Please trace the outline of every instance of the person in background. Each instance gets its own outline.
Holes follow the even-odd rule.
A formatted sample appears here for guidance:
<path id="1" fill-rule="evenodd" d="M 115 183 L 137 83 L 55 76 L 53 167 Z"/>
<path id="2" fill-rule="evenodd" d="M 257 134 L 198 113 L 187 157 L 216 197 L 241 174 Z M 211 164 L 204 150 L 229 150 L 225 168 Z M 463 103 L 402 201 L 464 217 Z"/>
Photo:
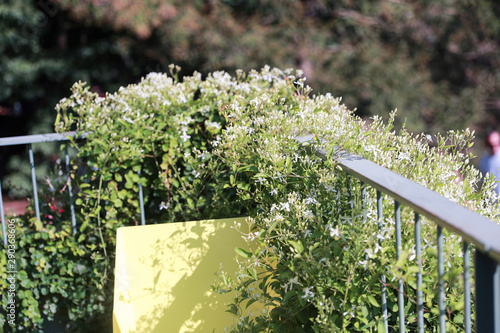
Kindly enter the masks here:
<path id="1" fill-rule="evenodd" d="M 500 133 L 496 131 L 492 131 L 486 136 L 485 140 L 485 144 L 489 152 L 482 156 L 479 163 L 479 169 L 483 176 L 489 173 L 496 179 L 497 184 L 495 188 L 496 193 L 500 195 L 500 186 L 498 186 L 498 182 L 500 182 Z"/>

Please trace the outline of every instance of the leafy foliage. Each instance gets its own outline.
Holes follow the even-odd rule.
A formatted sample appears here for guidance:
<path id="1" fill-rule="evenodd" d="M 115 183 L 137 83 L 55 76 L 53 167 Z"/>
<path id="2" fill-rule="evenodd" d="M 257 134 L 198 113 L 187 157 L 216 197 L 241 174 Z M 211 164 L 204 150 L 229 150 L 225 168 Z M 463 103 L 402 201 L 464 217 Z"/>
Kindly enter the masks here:
<path id="1" fill-rule="evenodd" d="M 189 74 L 195 69 L 205 73 L 215 70 L 253 69 L 266 64 L 283 68 L 298 67 L 304 71 L 312 87 L 321 92 L 330 92 L 343 97 L 346 104 L 357 107 L 358 114 L 364 116 L 381 115 L 388 121 L 388 111 L 398 107 L 401 116 L 395 121 L 398 129 L 405 120 L 410 131 L 435 133 L 451 129 L 463 129 L 476 125 L 488 126 L 490 121 L 495 121 L 496 96 L 498 89 L 497 66 L 499 59 L 496 52 L 499 29 L 500 6 L 492 1 L 484 0 L 471 3 L 465 0 L 444 1 L 437 4 L 432 1 L 388 1 L 384 0 L 365 2 L 317 0 L 280 2 L 259 0 L 253 1 L 133 1 L 110 0 L 81 2 L 74 0 L 57 0 L 61 7 L 67 9 L 78 19 L 129 31 L 141 40 L 154 40 L 159 46 L 151 49 L 151 53 L 162 53 L 163 57 L 155 57 L 162 69 L 170 62 L 181 64 Z"/>
<path id="2" fill-rule="evenodd" d="M 235 298 L 228 311 L 237 315 L 234 325 L 228 331 L 243 332 L 303 332 L 380 331 L 383 324 L 381 294 L 382 285 L 388 290 L 389 326 L 392 331 L 398 327 L 396 292 L 399 280 L 404 281 L 406 326 L 410 329 L 416 328 L 416 274 L 418 270 L 411 212 L 403 209 L 402 252 L 397 256 L 394 244 L 396 223 L 391 215 L 378 220 L 374 195 L 365 199 L 361 184 L 350 179 L 336 163 L 338 149 L 360 154 L 454 200 L 498 219 L 498 205 L 490 188 L 484 187 L 478 192 L 478 172 L 469 166 L 468 159 L 462 152 L 468 145 L 473 133 L 451 131 L 444 137 L 438 135 L 435 149 L 429 147 L 430 136 L 424 134 L 414 137 L 404 130 L 397 134 L 392 130 L 393 122 L 385 126 L 378 117 L 370 125 L 355 116 L 329 94 L 308 97 L 309 88 L 304 85 L 304 80 L 286 76 L 296 84 L 297 91 L 293 99 L 284 99 L 272 89 L 258 98 L 241 103 L 233 102 L 230 108 L 224 109 L 226 117 L 233 119 L 221 137 L 222 145 L 213 153 L 226 163 L 245 170 L 255 168 L 252 178 L 257 185 L 255 191 L 239 191 L 241 198 L 251 197 L 258 205 L 251 211 L 254 218 L 251 233 L 244 235 L 250 242 L 257 239 L 260 245 L 254 252 L 237 251 L 244 259 L 241 269 L 232 279 L 225 278 L 219 287 L 222 292 L 233 291 Z M 446 262 L 453 262 L 446 274 L 448 330 L 455 331 L 462 329 L 463 294 L 460 277 L 462 265 L 460 239 L 454 235 L 446 235 Z M 436 313 L 437 295 L 437 274 L 425 274 L 424 283 L 426 330 L 432 331 L 438 325 Z M 420 261 L 424 272 L 437 272 L 437 259 L 435 239 L 435 224 L 425 221 L 421 233 L 425 243 Z M 273 308 L 271 312 L 242 317 L 239 310 L 254 302 L 261 302 Z M 307 147 L 299 146 L 295 137 L 312 133 L 316 139 Z M 325 162 L 311 155 L 310 151 L 321 148 L 333 152 Z M 273 84 L 280 86 L 280 71 L 274 71 Z M 393 211 L 392 203 L 386 200 L 385 211 Z M 456 182 L 457 170 L 463 178 Z M 485 208 L 483 200 L 490 200 Z M 257 269 L 264 271 L 257 276 Z"/>
<path id="3" fill-rule="evenodd" d="M 196 1 L 64 0 L 16 1 L 8 0 L 0 5 L 2 35 L 0 39 L 0 82 L 4 88 L 0 94 L 0 107 L 13 110 L 20 102 L 24 114 L 19 117 L 2 116 L 1 125 L 6 135 L 49 132 L 55 117 L 50 110 L 68 91 L 73 82 L 83 80 L 93 88 L 113 92 L 121 86 L 136 82 L 147 73 L 167 71 L 167 65 L 174 62 L 183 66 L 181 76 L 190 75 L 196 70 L 205 75 L 216 70 L 233 71 L 240 68 L 246 71 L 267 64 L 281 68 L 296 67 L 304 71 L 310 85 L 319 92 L 342 96 L 344 103 L 365 119 L 376 114 L 389 121 L 389 111 L 398 108 L 400 116 L 394 120 L 397 129 L 404 123 L 411 132 L 434 134 L 452 129 L 472 128 L 481 136 L 499 123 L 499 62 L 498 49 L 500 8 L 497 2 L 489 0 L 471 2 L 466 0 L 434 1 L 396 1 L 380 0 L 361 3 L 354 1 L 309 0 L 281 1 L 256 0 L 248 1 L 224 0 Z M 15 159 L 1 173 L 17 174 L 9 180 L 18 187 L 30 189 L 27 165 L 18 169 L 21 159 Z M 7 156 L 20 151 L 3 150 L 0 166 L 6 164 Z M 46 160 L 47 155 L 41 154 L 40 160 Z M 474 153 L 478 155 L 482 147 L 478 147 Z"/>
<path id="4" fill-rule="evenodd" d="M 75 84 L 69 97 L 61 100 L 57 106 L 56 131 L 89 132 L 86 140 L 72 142 L 79 152 L 72 173 L 79 219 L 77 233 L 72 235 L 66 202 L 57 195 L 65 189 L 65 182 L 55 184 L 57 191 L 45 197 L 51 218 L 39 221 L 28 216 L 24 218 L 18 253 L 19 269 L 23 291 L 19 313 L 25 330 L 37 331 L 57 314 L 59 320 L 78 331 L 95 331 L 94 322 L 99 322 L 101 331 L 110 327 L 115 238 L 117 227 L 140 223 L 139 188 L 143 188 L 147 219 L 150 223 L 249 215 L 254 218 L 252 234 L 244 235 L 250 240 L 257 239 L 260 245 L 256 251 L 237 250 L 247 261 L 240 272 L 221 289 L 239 291 L 229 310 L 238 315 L 240 307 L 256 301 L 272 304 L 275 310 L 255 317 L 237 318 L 234 329 L 241 331 L 317 331 L 334 330 L 364 331 L 375 330 L 380 320 L 380 275 L 385 274 L 390 296 L 399 278 L 405 280 L 407 323 L 412 326 L 415 262 L 411 227 L 404 227 L 402 255 L 396 262 L 393 242 L 394 223 L 390 217 L 377 221 L 373 200 L 360 196 L 360 184 L 349 178 L 340 170 L 333 152 L 327 161 L 320 160 L 311 153 L 318 148 L 330 150 L 341 148 L 364 156 L 488 216 L 497 218 L 498 212 L 491 181 L 479 187 L 477 170 L 469 166 L 468 156 L 463 154 L 473 136 L 468 130 L 434 137 L 436 148 L 429 147 L 429 134 L 413 136 L 404 130 L 395 133 L 392 119 L 386 126 L 378 116 L 370 122 L 362 121 L 330 94 L 311 96 L 300 71 L 264 68 L 260 71 L 237 71 L 235 78 L 224 72 L 213 72 L 203 79 L 200 73 L 178 80 L 179 67 L 171 66 L 171 75 L 151 73 L 140 82 L 101 97 L 82 81 Z M 447 272 L 447 306 L 451 325 L 460 325 L 460 262 Z M 427 240 L 422 265 L 427 272 L 436 268 L 433 224 L 424 222 L 422 238 Z M 425 279 L 427 327 L 435 326 L 435 277 L 429 274 Z M 461 241 L 452 235 L 447 235 L 447 261 L 456 262 Z M 313 133 L 315 141 L 305 146 L 297 144 L 296 136 Z M 404 222 L 412 219 L 411 212 L 403 210 Z M 392 315 L 389 325 L 397 325 L 397 319 Z M 389 307 L 394 311 L 397 305 L 390 300 Z"/>

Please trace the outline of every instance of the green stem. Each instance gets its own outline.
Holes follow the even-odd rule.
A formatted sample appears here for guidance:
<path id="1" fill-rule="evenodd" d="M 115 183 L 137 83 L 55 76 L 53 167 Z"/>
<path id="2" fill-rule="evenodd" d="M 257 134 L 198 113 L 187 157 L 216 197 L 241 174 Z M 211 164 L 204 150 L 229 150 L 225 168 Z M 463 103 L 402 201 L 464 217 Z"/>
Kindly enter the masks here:
<path id="1" fill-rule="evenodd" d="M 105 257 L 106 258 L 108 257 L 107 254 L 106 248 L 103 235 L 102 232 L 100 214 L 100 209 L 97 215 L 98 225 L 99 234 L 101 241 Z M 98 195 L 96 206 L 97 207 L 99 207 L 100 203 L 102 186 L 103 176 L 101 173 L 99 184 Z"/>

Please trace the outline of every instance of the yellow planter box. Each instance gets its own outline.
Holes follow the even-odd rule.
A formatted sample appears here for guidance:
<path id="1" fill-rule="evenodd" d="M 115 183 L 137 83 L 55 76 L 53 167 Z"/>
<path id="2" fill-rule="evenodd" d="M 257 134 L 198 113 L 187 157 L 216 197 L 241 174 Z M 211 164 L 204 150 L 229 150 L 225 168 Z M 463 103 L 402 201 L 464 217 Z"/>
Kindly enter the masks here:
<path id="1" fill-rule="evenodd" d="M 216 281 L 216 274 L 223 270 L 233 276 L 238 268 L 234 247 L 247 248 L 247 244 L 233 227 L 235 223 L 241 223 L 242 228 L 248 228 L 244 218 L 212 220 L 118 228 L 117 232 L 114 306 L 113 317 L 114 333 L 145 332 L 220 332 L 234 320 L 234 316 L 226 312 L 226 304 L 230 303 L 233 295 L 229 294 L 220 295 L 211 291 L 211 287 Z M 256 314 L 263 309 L 255 302 L 249 309 Z"/>

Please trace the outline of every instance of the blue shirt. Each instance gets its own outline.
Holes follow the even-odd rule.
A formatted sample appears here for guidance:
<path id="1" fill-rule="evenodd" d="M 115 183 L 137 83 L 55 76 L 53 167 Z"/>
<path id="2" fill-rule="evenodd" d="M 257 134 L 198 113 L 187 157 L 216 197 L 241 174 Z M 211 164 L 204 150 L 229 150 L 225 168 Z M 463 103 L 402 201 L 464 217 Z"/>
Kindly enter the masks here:
<path id="1" fill-rule="evenodd" d="M 484 155 L 481 159 L 479 165 L 479 169 L 483 175 L 484 177 L 487 173 L 491 173 L 491 177 L 494 177 L 496 181 L 497 185 L 494 190 L 498 193 L 496 194 L 500 193 L 500 186 L 498 186 L 498 182 L 500 182 L 500 153 L 494 155 L 488 154 L 490 155 Z"/>

